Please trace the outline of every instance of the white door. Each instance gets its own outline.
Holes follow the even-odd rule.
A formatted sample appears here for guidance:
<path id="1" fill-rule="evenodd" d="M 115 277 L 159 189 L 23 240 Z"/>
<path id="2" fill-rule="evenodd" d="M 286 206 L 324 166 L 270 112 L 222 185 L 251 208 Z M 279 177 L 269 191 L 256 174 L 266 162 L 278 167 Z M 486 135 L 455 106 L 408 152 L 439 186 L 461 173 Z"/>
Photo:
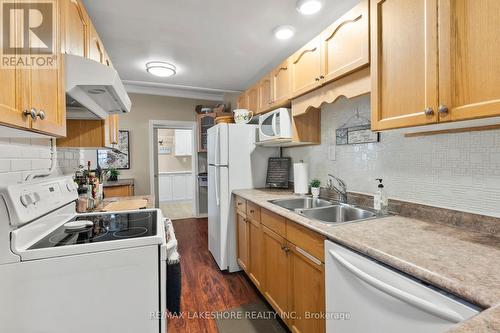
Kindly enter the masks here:
<path id="1" fill-rule="evenodd" d="M 401 332 L 410 333 L 438 333 L 446 331 L 454 325 L 469 318 L 479 312 L 474 309 L 443 294 L 380 264 L 334 243 L 325 241 L 326 312 L 338 318 L 328 318 L 326 327 L 328 333 L 397 333 Z"/>

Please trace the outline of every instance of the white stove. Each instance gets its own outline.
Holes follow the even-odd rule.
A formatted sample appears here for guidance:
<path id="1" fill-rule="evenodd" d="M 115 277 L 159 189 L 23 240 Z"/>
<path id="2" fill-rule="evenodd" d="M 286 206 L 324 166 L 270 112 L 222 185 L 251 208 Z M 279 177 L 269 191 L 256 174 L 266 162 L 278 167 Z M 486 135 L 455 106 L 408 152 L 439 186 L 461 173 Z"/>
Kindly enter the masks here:
<path id="1" fill-rule="evenodd" d="M 166 303 L 166 247 L 164 220 L 160 210 L 152 209 L 119 212 L 75 214 L 76 187 L 70 176 L 14 185 L 0 189 L 0 321 L 3 331 L 20 333 L 115 332 L 152 333 L 165 332 L 165 322 L 163 313 Z"/>

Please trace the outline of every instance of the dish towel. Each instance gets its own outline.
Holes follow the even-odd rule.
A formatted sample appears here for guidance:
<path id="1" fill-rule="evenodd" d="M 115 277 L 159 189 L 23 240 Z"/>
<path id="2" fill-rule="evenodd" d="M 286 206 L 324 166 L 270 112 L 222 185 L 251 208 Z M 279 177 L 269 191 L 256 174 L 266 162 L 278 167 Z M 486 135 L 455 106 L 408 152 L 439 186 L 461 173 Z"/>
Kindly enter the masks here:
<path id="1" fill-rule="evenodd" d="M 175 235 L 173 225 L 170 219 L 165 219 L 165 225 L 167 245 L 167 310 L 174 315 L 178 315 L 180 311 L 181 283 L 181 275 L 180 256 L 177 250 L 177 246 L 178 244 Z"/>

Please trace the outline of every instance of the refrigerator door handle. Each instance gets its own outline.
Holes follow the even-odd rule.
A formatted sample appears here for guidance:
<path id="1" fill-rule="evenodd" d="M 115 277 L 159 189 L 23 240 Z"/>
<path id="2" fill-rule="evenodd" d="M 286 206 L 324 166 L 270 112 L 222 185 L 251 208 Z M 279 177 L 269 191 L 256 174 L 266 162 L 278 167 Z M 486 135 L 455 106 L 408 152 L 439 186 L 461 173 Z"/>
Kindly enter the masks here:
<path id="1" fill-rule="evenodd" d="M 219 178 L 218 173 L 219 175 L 220 169 L 217 167 L 215 167 L 215 188 L 216 202 L 217 206 L 220 206 L 219 189 Z"/>
<path id="2" fill-rule="evenodd" d="M 461 315 L 450 309 L 442 308 L 428 301 L 406 292 L 377 279 L 357 267 L 344 258 L 344 257 L 332 250 L 328 252 L 345 268 L 361 280 L 373 287 L 397 299 L 431 314 L 454 323 L 458 323 L 466 319 L 461 316 Z"/>

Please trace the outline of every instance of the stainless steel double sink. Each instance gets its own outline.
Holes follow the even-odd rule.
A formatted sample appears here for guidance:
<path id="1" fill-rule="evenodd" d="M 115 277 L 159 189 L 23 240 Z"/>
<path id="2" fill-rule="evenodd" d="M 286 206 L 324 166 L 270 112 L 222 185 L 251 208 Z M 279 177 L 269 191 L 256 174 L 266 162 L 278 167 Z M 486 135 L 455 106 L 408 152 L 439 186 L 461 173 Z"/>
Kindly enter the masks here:
<path id="1" fill-rule="evenodd" d="M 270 200 L 269 202 L 281 207 L 295 212 L 303 216 L 328 224 L 334 224 L 352 222 L 364 220 L 379 217 L 383 217 L 372 210 L 361 208 L 356 206 L 335 201 L 332 201 L 319 198 L 314 198 L 305 196 L 303 197 L 282 199 Z"/>

